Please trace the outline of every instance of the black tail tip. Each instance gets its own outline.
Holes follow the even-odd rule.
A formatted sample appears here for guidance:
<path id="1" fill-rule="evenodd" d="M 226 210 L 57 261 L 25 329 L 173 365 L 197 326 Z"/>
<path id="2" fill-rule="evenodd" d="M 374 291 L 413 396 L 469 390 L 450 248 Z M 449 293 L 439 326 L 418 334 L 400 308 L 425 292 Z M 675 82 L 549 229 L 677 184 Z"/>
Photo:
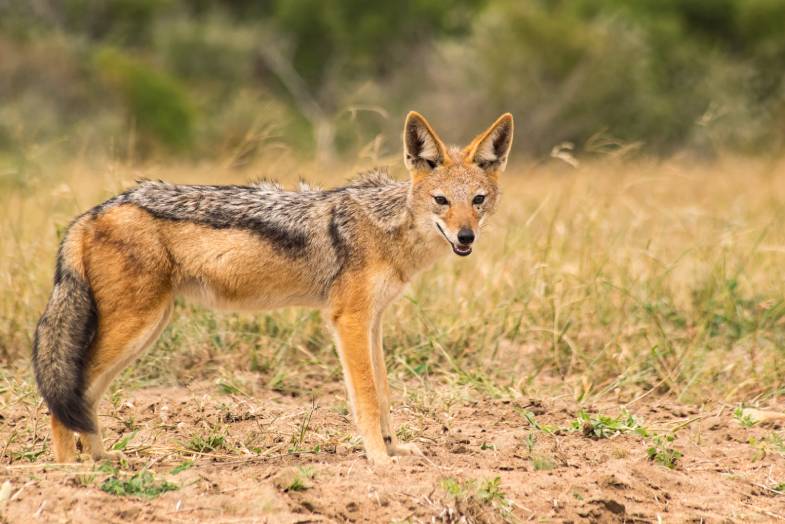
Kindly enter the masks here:
<path id="1" fill-rule="evenodd" d="M 81 433 L 95 433 L 97 429 L 86 402 L 81 398 L 72 398 L 65 402 L 47 402 L 51 415 L 59 421 L 63 425 L 69 429 Z"/>

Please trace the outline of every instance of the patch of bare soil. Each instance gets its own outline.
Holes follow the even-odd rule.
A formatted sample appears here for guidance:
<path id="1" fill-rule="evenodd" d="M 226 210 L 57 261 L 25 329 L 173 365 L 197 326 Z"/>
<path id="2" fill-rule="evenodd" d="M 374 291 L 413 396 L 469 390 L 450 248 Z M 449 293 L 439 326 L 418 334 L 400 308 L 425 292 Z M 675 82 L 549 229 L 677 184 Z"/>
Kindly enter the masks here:
<path id="1" fill-rule="evenodd" d="M 124 449 L 128 462 L 117 470 L 87 462 L 72 466 L 47 466 L 53 459 L 49 450 L 36 457 L 48 430 L 43 408 L 35 416 L 22 409 L 3 414 L 0 444 L 5 446 L 0 481 L 0 514 L 6 522 L 391 522 L 512 522 L 529 520 L 567 522 L 755 522 L 785 519 L 785 454 L 777 418 L 759 424 L 723 406 L 690 407 L 647 398 L 628 406 L 636 421 L 617 424 L 618 404 L 592 405 L 581 423 L 577 405 L 562 400 L 526 399 L 511 401 L 476 399 L 405 403 L 394 413 L 402 437 L 418 443 L 426 457 L 403 457 L 394 467 L 373 468 L 366 462 L 344 409 L 344 397 L 338 387 L 314 400 L 269 392 L 246 396 L 217 393 L 214 384 L 202 383 L 193 387 L 145 389 L 130 393 L 125 401 L 105 404 L 105 441 Z M 785 405 L 764 407 L 782 414 Z M 614 420 L 599 421 L 597 414 L 607 414 Z M 32 443 L 18 436 L 32 433 Z"/>

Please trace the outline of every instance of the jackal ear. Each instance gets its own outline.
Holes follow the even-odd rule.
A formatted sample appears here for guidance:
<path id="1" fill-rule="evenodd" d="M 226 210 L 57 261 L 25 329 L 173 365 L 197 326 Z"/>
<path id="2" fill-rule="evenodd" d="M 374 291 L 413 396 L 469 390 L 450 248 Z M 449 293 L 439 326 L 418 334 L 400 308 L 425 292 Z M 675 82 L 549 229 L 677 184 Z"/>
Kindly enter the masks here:
<path id="1" fill-rule="evenodd" d="M 430 172 L 445 162 L 446 154 L 446 147 L 425 118 L 417 112 L 412 111 L 407 114 L 403 133 L 404 153 L 404 161 L 406 168 L 410 171 Z"/>
<path id="2" fill-rule="evenodd" d="M 505 170 L 512 142 L 514 129 L 513 118 L 510 113 L 506 113 L 501 116 L 484 132 L 476 137 L 465 150 L 465 157 L 484 170 L 490 172 L 501 172 Z"/>

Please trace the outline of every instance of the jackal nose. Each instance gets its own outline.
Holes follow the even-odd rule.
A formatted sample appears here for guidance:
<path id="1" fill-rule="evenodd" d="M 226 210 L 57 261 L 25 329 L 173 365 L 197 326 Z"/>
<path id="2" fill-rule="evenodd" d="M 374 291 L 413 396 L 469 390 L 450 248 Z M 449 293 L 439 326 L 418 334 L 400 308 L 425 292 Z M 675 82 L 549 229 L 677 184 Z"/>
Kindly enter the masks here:
<path id="1" fill-rule="evenodd" d="M 467 245 L 471 244 L 475 240 L 475 236 L 472 230 L 467 228 L 461 228 L 456 236 L 461 244 Z"/>

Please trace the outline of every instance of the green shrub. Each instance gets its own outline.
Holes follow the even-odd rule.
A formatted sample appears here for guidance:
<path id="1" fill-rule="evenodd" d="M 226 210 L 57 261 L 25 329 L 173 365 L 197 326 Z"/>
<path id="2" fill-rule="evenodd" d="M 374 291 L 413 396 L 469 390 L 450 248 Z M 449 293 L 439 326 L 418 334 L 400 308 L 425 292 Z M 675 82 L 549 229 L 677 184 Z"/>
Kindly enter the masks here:
<path id="1" fill-rule="evenodd" d="M 139 135 L 140 145 L 146 147 L 159 145 L 173 151 L 184 151 L 193 144 L 196 113 L 185 88 L 174 78 L 118 50 L 106 48 L 98 52 L 95 58 L 95 63 L 100 75 L 111 85 L 116 88 L 123 100 L 134 128 Z"/>

